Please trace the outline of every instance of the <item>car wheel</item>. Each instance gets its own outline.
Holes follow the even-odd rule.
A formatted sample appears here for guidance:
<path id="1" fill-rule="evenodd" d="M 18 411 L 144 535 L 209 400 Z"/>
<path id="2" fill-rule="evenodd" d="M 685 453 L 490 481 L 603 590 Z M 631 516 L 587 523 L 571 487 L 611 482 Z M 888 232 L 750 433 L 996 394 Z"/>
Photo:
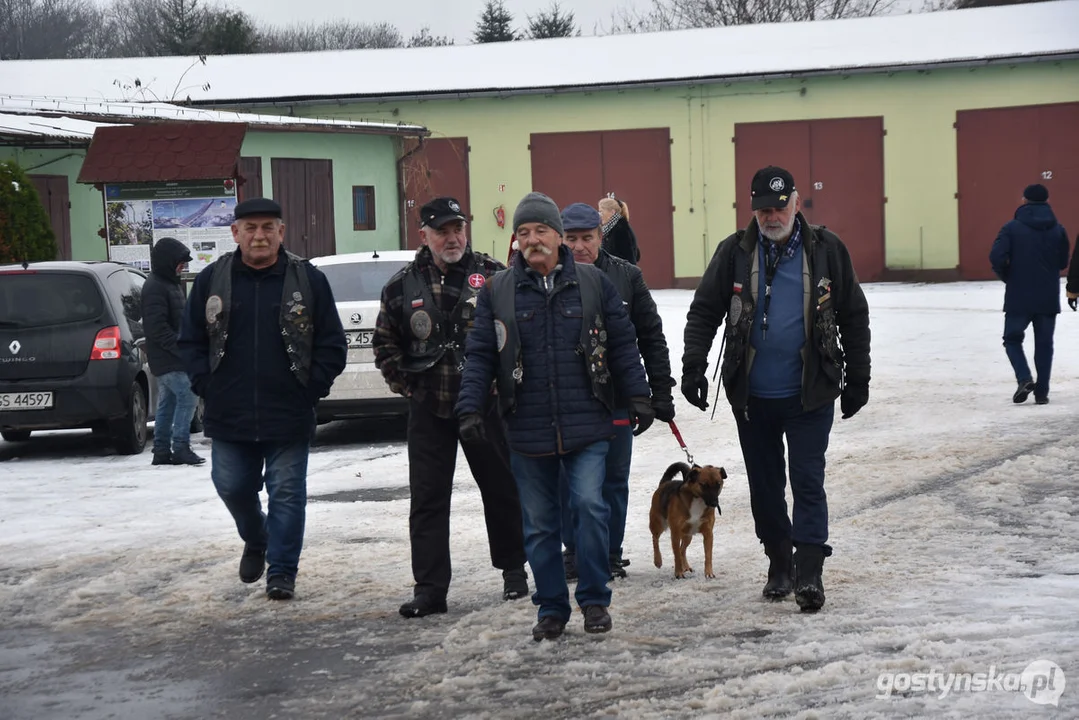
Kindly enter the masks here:
<path id="1" fill-rule="evenodd" d="M 203 432 L 204 428 L 203 418 L 204 414 L 204 403 L 202 398 L 199 398 L 196 407 L 195 413 L 192 419 L 190 430 L 192 434 Z"/>
<path id="2" fill-rule="evenodd" d="M 113 443 L 118 453 L 128 455 L 141 453 L 144 449 L 147 441 L 147 404 L 145 391 L 140 383 L 136 382 L 132 386 L 127 414 L 112 425 L 112 433 Z"/>
<path id="3" fill-rule="evenodd" d="M 0 437 L 9 442 L 25 442 L 31 437 L 31 430 L 10 430 L 6 431 L 0 432 Z"/>

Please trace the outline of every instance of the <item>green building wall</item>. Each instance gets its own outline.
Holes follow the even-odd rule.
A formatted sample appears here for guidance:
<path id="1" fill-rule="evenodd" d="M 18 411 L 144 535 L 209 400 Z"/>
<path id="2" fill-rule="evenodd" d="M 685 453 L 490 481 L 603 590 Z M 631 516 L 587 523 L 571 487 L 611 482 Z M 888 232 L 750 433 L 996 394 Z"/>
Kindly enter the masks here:
<path id="1" fill-rule="evenodd" d="M 249 128 L 242 147 L 242 156 L 257 156 L 262 158 L 262 185 L 264 196 L 272 197 L 273 182 L 271 158 L 316 159 L 332 159 L 336 248 L 338 254 L 379 249 L 398 249 L 400 245 L 400 211 L 397 171 L 397 158 L 400 153 L 400 141 L 393 136 L 341 133 L 259 132 Z M 354 231 L 352 196 L 352 186 L 371 186 L 375 187 L 376 225 L 374 230 Z"/>
<path id="2" fill-rule="evenodd" d="M 9 147 L 0 147 L 0 160 L 14 160 L 27 174 L 42 175 L 66 175 L 68 179 L 68 189 L 70 205 L 71 248 L 73 260 L 101 260 L 107 258 L 107 241 L 96 233 L 103 227 L 104 209 L 101 193 L 90 185 L 81 185 L 75 182 L 86 154 L 86 148 L 44 149 L 38 150 Z"/>
<path id="3" fill-rule="evenodd" d="M 717 243 L 737 227 L 733 202 L 749 190 L 735 187 L 734 127 L 736 123 L 869 116 L 884 116 L 884 157 L 886 266 L 891 269 L 952 269 L 958 265 L 957 152 L 955 123 L 958 110 L 1079 101 L 1079 60 L 1064 60 L 1001 66 L 698 85 L 692 86 L 480 98 L 345 104 L 332 110 L 325 104 L 294 107 L 298 114 L 412 122 L 427 126 L 435 137 L 468 137 L 473 244 L 480 250 L 504 257 L 506 236 L 496 225 L 490 209 L 504 203 L 509 216 L 518 200 L 531 189 L 530 133 L 670 127 L 671 136 L 672 191 L 674 200 L 675 276 L 698 277 Z"/>

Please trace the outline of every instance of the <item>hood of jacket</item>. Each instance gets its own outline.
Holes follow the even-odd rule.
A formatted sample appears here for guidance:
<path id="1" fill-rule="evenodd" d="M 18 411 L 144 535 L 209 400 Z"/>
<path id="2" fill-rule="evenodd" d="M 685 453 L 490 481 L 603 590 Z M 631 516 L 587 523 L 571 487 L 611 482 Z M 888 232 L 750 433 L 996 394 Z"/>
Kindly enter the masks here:
<path id="1" fill-rule="evenodd" d="M 174 283 L 179 283 L 180 277 L 176 269 L 179 264 L 192 261 L 189 249 L 181 242 L 173 238 L 163 238 L 155 242 L 151 250 L 151 272 L 165 280 Z"/>
<path id="2" fill-rule="evenodd" d="M 1036 230 L 1047 230 L 1057 225 L 1057 220 L 1049 204 L 1045 203 L 1026 203 L 1018 208 L 1015 213 L 1015 219 L 1021 223 Z"/>

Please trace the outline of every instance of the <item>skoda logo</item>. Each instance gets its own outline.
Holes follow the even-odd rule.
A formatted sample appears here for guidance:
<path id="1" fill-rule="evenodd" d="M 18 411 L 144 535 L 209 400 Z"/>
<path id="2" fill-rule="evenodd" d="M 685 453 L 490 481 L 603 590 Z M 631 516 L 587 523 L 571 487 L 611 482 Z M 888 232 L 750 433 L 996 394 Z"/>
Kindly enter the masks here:
<path id="1" fill-rule="evenodd" d="M 20 344 L 17 340 L 13 340 L 9 346 L 9 349 L 12 355 L 18 354 L 21 348 Z"/>
<path id="2" fill-rule="evenodd" d="M 769 186 L 773 191 L 778 192 L 783 190 L 785 186 L 783 179 L 779 177 L 775 177 L 770 181 Z"/>
<path id="3" fill-rule="evenodd" d="M 350 322 L 355 325 L 359 325 L 361 322 L 361 315 L 358 313 L 353 313 L 350 317 Z"/>

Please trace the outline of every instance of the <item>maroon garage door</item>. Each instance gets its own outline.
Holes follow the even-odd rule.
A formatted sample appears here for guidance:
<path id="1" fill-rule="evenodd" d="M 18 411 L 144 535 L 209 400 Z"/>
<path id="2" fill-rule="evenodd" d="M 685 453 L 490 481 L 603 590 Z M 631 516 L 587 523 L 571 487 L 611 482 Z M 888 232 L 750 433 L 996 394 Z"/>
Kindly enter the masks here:
<path id="1" fill-rule="evenodd" d="M 987 256 L 1001 226 L 1012 219 L 1026 185 L 1040 181 L 1050 190 L 1050 202 L 1058 219 L 1068 230 L 1073 241 L 1079 226 L 1079 103 L 961 111 L 957 113 L 958 191 L 960 271 L 965 279 L 993 279 Z"/>
<path id="2" fill-rule="evenodd" d="M 419 248 L 419 209 L 432 198 L 446 196 L 455 197 L 462 205 L 471 220 L 473 216 L 470 204 L 468 155 L 470 150 L 467 138 L 439 138 L 424 140 L 422 148 L 408 156 L 404 164 L 404 181 L 406 208 L 406 227 L 407 249 Z M 496 254 L 501 247 L 496 242 Z"/>
<path id="3" fill-rule="evenodd" d="M 749 190 L 753 174 L 762 167 L 773 165 L 784 167 L 792 173 L 803 202 L 803 213 L 811 223 L 826 226 L 840 237 L 849 250 L 859 279 L 866 282 L 878 279 L 884 271 L 884 242 L 883 117 L 865 117 L 801 121 L 735 124 L 737 209 L 739 225 L 743 228 L 753 217 L 749 200 Z"/>
<path id="4" fill-rule="evenodd" d="M 674 280 L 672 191 L 671 186 L 670 135 L 668 128 L 532 134 L 530 142 L 533 189 L 548 195 L 562 208 L 573 202 L 583 202 L 594 206 L 607 192 L 613 192 L 629 206 L 632 226 L 637 237 L 641 255 L 639 263 L 648 286 L 659 289 L 672 287 Z"/>

